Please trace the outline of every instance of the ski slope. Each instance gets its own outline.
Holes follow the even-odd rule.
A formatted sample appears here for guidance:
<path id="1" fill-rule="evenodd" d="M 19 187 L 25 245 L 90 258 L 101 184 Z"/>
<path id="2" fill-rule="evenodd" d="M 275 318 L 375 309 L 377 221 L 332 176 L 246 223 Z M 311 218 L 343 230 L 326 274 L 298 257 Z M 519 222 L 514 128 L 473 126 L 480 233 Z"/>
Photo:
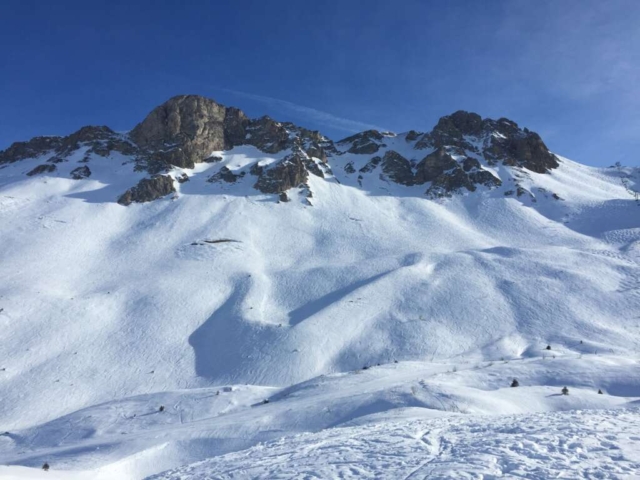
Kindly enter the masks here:
<path id="1" fill-rule="evenodd" d="M 218 153 L 224 160 L 171 174 L 191 176 L 174 197 L 123 207 L 113 200 L 144 177 L 118 155 L 91 158 L 92 177 L 78 181 L 67 178 L 84 152 L 59 165 L 56 175 L 24 177 L 42 158 L 5 165 L 0 171 L 0 401 L 0 453 L 1 475 L 61 475 L 65 478 L 141 478 L 216 455 L 228 454 L 196 468 L 208 475 L 227 465 L 243 465 L 234 452 L 296 433 L 328 431 L 270 447 L 296 456 L 327 436 L 334 455 L 342 455 L 339 427 L 374 413 L 378 414 L 376 427 L 383 442 L 410 427 L 388 425 L 397 409 L 418 408 L 425 429 L 443 428 L 456 438 L 456 424 L 469 432 L 462 443 L 472 450 L 484 442 L 485 415 L 596 409 L 606 411 L 543 416 L 551 429 L 565 418 L 593 418 L 593 423 L 547 441 L 592 433 L 599 422 L 611 421 L 615 445 L 631 451 L 617 471 L 592 470 L 614 478 L 632 471 L 639 443 L 622 428 L 629 413 L 610 409 L 633 407 L 640 396 L 640 208 L 625 190 L 615 169 L 593 169 L 565 159 L 551 174 L 527 173 L 519 182 L 536 197 L 505 197 L 509 186 L 436 200 L 425 200 L 423 189 L 392 184 L 374 177 L 362 189 L 333 164 L 334 177 L 310 178 L 311 199 L 293 189 L 288 204 L 254 190 L 248 177 L 233 185 L 207 183 L 206 178 L 225 165 L 235 170 L 252 162 L 274 160 L 253 147 L 245 146 Z M 265 459 L 246 475 L 273 479 L 274 471 Z M 589 457 L 588 464 L 617 462 L 609 451 Z M 487 475 L 510 471 L 487 461 L 477 464 Z M 354 461 L 372 477 L 382 464 Z M 45 474 L 24 467 L 38 467 L 47 460 L 53 468 Z M 534 458 L 514 465 L 525 470 L 541 463 Z M 567 398 L 557 395 L 566 383 L 573 393 Z M 319 470 L 319 475 L 338 476 L 341 470 Z M 513 376 L 524 386 L 507 388 Z M 438 417 L 431 428 L 423 415 Z M 418 460 L 407 451 L 406 466 Z M 301 463 L 306 469 L 331 468 Z"/>

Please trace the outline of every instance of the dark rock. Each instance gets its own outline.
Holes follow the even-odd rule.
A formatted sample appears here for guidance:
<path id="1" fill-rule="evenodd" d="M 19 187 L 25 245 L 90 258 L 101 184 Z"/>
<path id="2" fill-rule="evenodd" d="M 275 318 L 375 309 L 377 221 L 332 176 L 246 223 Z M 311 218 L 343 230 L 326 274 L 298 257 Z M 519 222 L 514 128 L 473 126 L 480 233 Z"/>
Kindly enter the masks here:
<path id="1" fill-rule="evenodd" d="M 409 130 L 411 131 L 407 132 L 405 139 L 407 141 L 414 141 L 418 139 L 423 134 L 414 130 Z"/>
<path id="2" fill-rule="evenodd" d="M 130 137 L 139 147 L 153 152 L 152 164 L 156 165 L 164 163 L 184 168 L 193 168 L 195 164 L 211 156 L 211 152 L 232 147 L 231 140 L 244 136 L 240 131 L 244 123 L 243 114 L 235 108 L 227 114 L 228 109 L 212 100 L 194 95 L 185 95 L 172 98 L 152 111 L 147 117 L 130 132 Z M 230 134 L 225 134 L 225 125 L 231 129 Z"/>
<path id="3" fill-rule="evenodd" d="M 379 165 L 382 160 L 382 158 L 378 156 L 376 156 L 371 159 L 368 163 L 359 170 L 359 172 L 364 173 L 368 173 L 372 171 Z"/>
<path id="4" fill-rule="evenodd" d="M 514 135 L 504 138 L 492 137 L 490 147 L 485 150 L 484 155 L 487 160 L 494 162 L 498 160 L 509 166 L 519 166 L 538 173 L 544 173 L 559 166 L 557 159 L 548 149 L 539 136 L 533 132 L 529 132 L 528 134 Z"/>
<path id="5" fill-rule="evenodd" d="M 214 155 L 211 156 L 204 159 L 203 160 L 204 163 L 216 163 L 223 160 L 223 157 Z"/>
<path id="6" fill-rule="evenodd" d="M 65 162 L 66 160 L 57 156 L 53 156 L 47 160 L 47 163 L 51 163 L 56 164 Z"/>
<path id="7" fill-rule="evenodd" d="M 490 172 L 486 170 L 478 170 L 468 174 L 471 181 L 476 184 L 480 184 L 492 188 L 497 187 L 502 185 L 502 181 L 496 177 Z"/>
<path id="8" fill-rule="evenodd" d="M 413 173 L 410 162 L 405 158 L 396 152 L 391 150 L 386 152 L 382 159 L 382 170 L 389 179 L 396 183 L 408 186 L 413 185 L 414 181 L 413 177 Z"/>
<path id="9" fill-rule="evenodd" d="M 139 203 L 149 202 L 167 195 L 176 191 L 173 183 L 173 179 L 168 176 L 159 175 L 154 177 L 142 179 L 136 186 L 126 191 L 118 200 L 119 204 L 127 206 L 134 202 Z"/>
<path id="10" fill-rule="evenodd" d="M 292 154 L 286 157 L 274 165 L 267 168 L 259 167 L 251 169 L 251 173 L 260 175 L 254 187 L 264 193 L 280 193 L 307 182 L 308 174 L 302 159 L 299 155 Z"/>
<path id="11" fill-rule="evenodd" d="M 178 183 L 182 184 L 187 182 L 190 181 L 189 176 L 185 173 L 184 172 L 181 176 L 175 178 L 177 179 Z"/>
<path id="12" fill-rule="evenodd" d="M 282 202 L 289 202 L 290 200 L 286 192 L 281 192 L 279 195 L 279 201 Z"/>
<path id="13" fill-rule="evenodd" d="M 347 174 L 352 174 L 356 171 L 354 167 L 353 162 L 350 162 L 345 165 L 344 169 Z"/>
<path id="14" fill-rule="evenodd" d="M 315 161 L 310 158 L 303 158 L 302 160 L 305 166 L 309 172 L 321 178 L 324 178 L 324 173 L 320 167 Z"/>
<path id="15" fill-rule="evenodd" d="M 440 118 L 437 124 L 431 132 L 424 135 L 416 144 L 415 148 L 419 149 L 432 148 L 441 148 L 447 146 L 456 146 L 468 150 L 474 150 L 474 146 L 464 139 L 465 136 L 479 136 L 483 131 L 483 123 L 482 119 L 478 114 L 462 111 L 457 111 L 454 114 Z"/>
<path id="16" fill-rule="evenodd" d="M 48 152 L 56 149 L 60 146 L 62 139 L 61 137 L 53 136 L 43 136 L 39 137 L 36 137 L 26 142 L 16 142 L 14 143 L 4 151 L 0 151 L 0 164 L 6 163 L 10 163 L 24 159 L 36 157 Z"/>
<path id="17" fill-rule="evenodd" d="M 354 154 L 372 154 L 377 152 L 382 147 L 386 146 L 382 141 L 384 137 L 378 130 L 368 130 L 346 138 L 338 142 L 339 145 L 346 145 L 351 144 L 350 148 L 347 151 Z"/>
<path id="18" fill-rule="evenodd" d="M 468 172 L 473 169 L 477 169 L 481 168 L 481 166 L 478 160 L 470 157 L 466 157 L 463 162 L 463 168 L 465 172 Z"/>
<path id="19" fill-rule="evenodd" d="M 57 168 L 55 164 L 43 164 L 37 166 L 26 174 L 28 176 L 32 176 L 40 174 L 56 172 Z"/>
<path id="20" fill-rule="evenodd" d="M 422 184 L 434 180 L 440 176 L 446 171 L 458 167 L 458 163 L 450 156 L 444 148 L 438 148 L 438 149 L 421 160 L 416 167 L 415 184 Z"/>
<path id="21" fill-rule="evenodd" d="M 227 166 L 223 166 L 220 171 L 213 175 L 208 178 L 207 182 L 211 183 L 215 182 L 224 181 L 228 183 L 235 183 L 238 179 L 243 177 L 245 174 L 245 172 L 241 172 L 240 174 L 234 174 Z"/>
<path id="22" fill-rule="evenodd" d="M 451 196 L 452 193 L 458 193 L 463 187 L 470 191 L 476 191 L 476 186 L 461 168 L 457 167 L 453 170 L 445 174 L 442 174 L 435 178 L 426 193 L 432 197 L 438 197 Z"/>
<path id="23" fill-rule="evenodd" d="M 280 123 L 267 116 L 264 116 L 257 120 L 251 121 L 246 130 L 247 134 L 244 143 L 252 145 L 266 153 L 277 153 L 287 148 L 289 141 L 289 134 L 286 128 Z"/>
<path id="24" fill-rule="evenodd" d="M 75 169 L 71 171 L 71 178 L 75 180 L 79 180 L 82 179 L 87 178 L 91 175 L 91 171 L 88 166 L 83 166 Z"/>

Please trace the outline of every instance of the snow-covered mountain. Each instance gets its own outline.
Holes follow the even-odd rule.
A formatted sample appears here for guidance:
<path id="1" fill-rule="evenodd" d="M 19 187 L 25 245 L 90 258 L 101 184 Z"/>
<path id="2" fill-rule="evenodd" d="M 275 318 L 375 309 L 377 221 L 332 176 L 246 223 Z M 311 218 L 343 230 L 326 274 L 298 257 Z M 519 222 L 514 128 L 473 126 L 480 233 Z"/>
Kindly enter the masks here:
<path id="1" fill-rule="evenodd" d="M 295 434 L 371 421 L 388 440 L 391 420 L 455 416 L 454 429 L 464 414 L 518 414 L 559 410 L 632 407 L 640 396 L 640 207 L 632 194 L 640 183 L 638 168 L 590 168 L 550 152 L 538 135 L 507 119 L 491 120 L 463 111 L 442 118 L 430 133 L 366 131 L 335 143 L 317 132 L 267 118 L 249 119 L 241 111 L 198 96 L 179 96 L 158 107 L 129 133 L 117 133 L 106 127 L 85 127 L 66 137 L 39 137 L 14 144 L 0 154 L 0 425 L 0 464 L 35 466 L 51 463 L 47 478 L 72 478 L 71 469 L 81 478 L 141 478 L 184 464 L 252 447 L 246 459 L 256 458 L 255 444 Z M 273 478 L 275 470 L 222 475 L 227 456 L 201 471 L 204 478 Z M 10 465 L 0 475 L 38 475 L 33 470 Z M 638 451 L 638 437 L 625 436 L 624 448 Z M 283 441 L 292 448 L 309 448 L 308 442 Z M 181 471 L 165 478 L 193 478 Z M 640 459 L 624 458 L 631 470 Z M 556 395 L 567 384 L 572 395 Z M 424 434 L 413 439 L 424 449 Z M 515 376 L 522 386 L 508 387 Z"/>

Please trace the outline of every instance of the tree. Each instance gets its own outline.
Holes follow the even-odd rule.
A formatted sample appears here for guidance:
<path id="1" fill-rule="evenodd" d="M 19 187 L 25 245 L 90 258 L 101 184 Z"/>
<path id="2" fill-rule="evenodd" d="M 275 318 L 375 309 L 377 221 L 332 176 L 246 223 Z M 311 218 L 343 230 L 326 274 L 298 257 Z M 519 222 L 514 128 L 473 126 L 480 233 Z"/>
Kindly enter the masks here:
<path id="1" fill-rule="evenodd" d="M 569 390 L 565 385 L 562 390 L 562 395 L 567 395 L 569 394 Z"/>
<path id="2" fill-rule="evenodd" d="M 600 388 L 598 391 L 598 394 L 603 394 L 602 390 Z"/>
<path id="3" fill-rule="evenodd" d="M 45 462 L 42 467 L 42 468 L 44 471 L 48 471 L 50 467 L 48 463 Z"/>
<path id="4" fill-rule="evenodd" d="M 519 385 L 519 384 L 518 380 L 514 378 L 511 384 L 511 387 L 518 387 Z"/>

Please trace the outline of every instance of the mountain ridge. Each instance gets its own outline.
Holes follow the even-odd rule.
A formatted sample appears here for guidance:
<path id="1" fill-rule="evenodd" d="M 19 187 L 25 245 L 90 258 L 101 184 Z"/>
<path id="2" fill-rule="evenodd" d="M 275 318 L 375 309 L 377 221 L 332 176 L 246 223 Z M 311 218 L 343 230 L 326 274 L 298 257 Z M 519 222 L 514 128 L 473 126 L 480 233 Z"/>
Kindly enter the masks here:
<path id="1" fill-rule="evenodd" d="M 429 184 L 425 192 L 427 197 L 433 198 L 474 191 L 479 187 L 496 188 L 504 182 L 490 167 L 502 165 L 536 173 L 547 173 L 558 167 L 558 159 L 546 146 L 539 135 L 505 118 L 494 120 L 461 110 L 441 118 L 430 132 L 420 134 L 414 130 L 401 134 L 368 130 L 334 142 L 317 131 L 309 130 L 289 122 L 278 122 L 266 116 L 251 120 L 236 107 L 226 107 L 210 99 L 195 95 L 181 95 L 173 97 L 154 109 L 128 133 L 116 133 L 108 127 L 86 126 L 65 137 L 37 137 L 25 142 L 16 142 L 0 153 L 0 166 L 35 157 L 48 157 L 45 163 L 34 168 L 26 175 L 55 174 L 58 164 L 83 147 L 85 151 L 80 163 L 89 163 L 92 155 L 106 157 L 115 152 L 130 157 L 136 171 L 148 172 L 151 178 L 119 195 L 118 202 L 124 205 L 149 201 L 176 192 L 173 180 L 186 181 L 190 177 L 184 170 L 193 170 L 199 163 L 215 163 L 218 157 L 215 153 L 250 144 L 265 154 L 287 153 L 283 158 L 268 165 L 256 163 L 234 173 L 226 165 L 210 180 L 231 183 L 246 175 L 256 177 L 252 187 L 262 193 L 277 194 L 284 202 L 288 197 L 286 192 L 296 187 L 305 187 L 309 173 L 320 177 L 333 176 L 333 169 L 340 168 L 348 174 L 357 174 L 357 183 L 361 187 L 366 174 L 377 173 L 391 182 L 410 187 Z M 401 138 L 413 149 L 404 155 L 392 149 L 387 149 L 382 157 L 376 154 L 387 146 L 384 139 Z M 367 163 L 356 172 L 351 161 L 345 159 L 351 155 L 372 156 Z M 84 179 L 91 175 L 90 166 L 84 165 L 81 172 L 73 170 L 72 178 Z M 171 182 L 159 177 L 180 168 L 181 179 L 173 176 Z M 516 194 L 524 194 L 516 184 Z"/>

